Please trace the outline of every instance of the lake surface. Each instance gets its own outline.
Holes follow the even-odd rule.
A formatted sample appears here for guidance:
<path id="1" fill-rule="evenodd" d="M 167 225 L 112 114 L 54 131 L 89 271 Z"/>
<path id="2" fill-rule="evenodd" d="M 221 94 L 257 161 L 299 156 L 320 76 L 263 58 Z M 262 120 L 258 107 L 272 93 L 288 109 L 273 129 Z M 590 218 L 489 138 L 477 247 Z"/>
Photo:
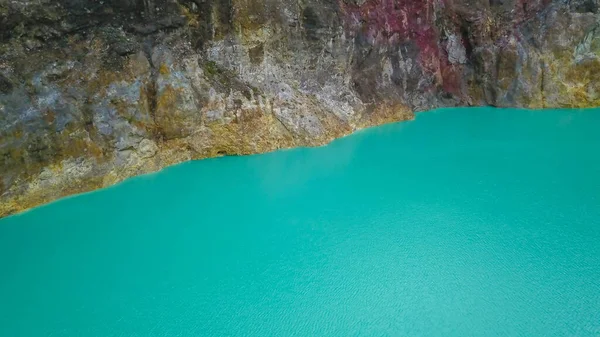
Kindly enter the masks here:
<path id="1" fill-rule="evenodd" d="M 559 110 L 537 111 L 480 109 L 447 109 L 419 114 L 414 121 L 365 130 L 321 148 L 298 149 L 248 157 L 229 157 L 185 163 L 156 174 L 132 179 L 113 188 L 67 199 L 0 221 L 0 336 L 103 336 L 600 336 L 600 110 Z"/>

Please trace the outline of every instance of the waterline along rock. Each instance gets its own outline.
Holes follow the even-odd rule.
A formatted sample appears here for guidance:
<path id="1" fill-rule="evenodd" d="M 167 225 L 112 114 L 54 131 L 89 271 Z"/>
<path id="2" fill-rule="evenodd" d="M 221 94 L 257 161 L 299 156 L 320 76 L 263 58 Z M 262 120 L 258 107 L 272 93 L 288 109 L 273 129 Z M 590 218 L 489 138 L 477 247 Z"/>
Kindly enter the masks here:
<path id="1" fill-rule="evenodd" d="M 555 107 L 587 107 L 600 105 L 600 2 L 594 0 L 89 0 L 0 0 L 0 217 L 64 196 L 110 185 L 131 176 L 151 172 L 181 161 L 214 156 L 257 153 L 295 146 L 317 146 L 366 126 L 413 118 L 413 112 L 445 106 L 491 105 L 534 108 Z"/>

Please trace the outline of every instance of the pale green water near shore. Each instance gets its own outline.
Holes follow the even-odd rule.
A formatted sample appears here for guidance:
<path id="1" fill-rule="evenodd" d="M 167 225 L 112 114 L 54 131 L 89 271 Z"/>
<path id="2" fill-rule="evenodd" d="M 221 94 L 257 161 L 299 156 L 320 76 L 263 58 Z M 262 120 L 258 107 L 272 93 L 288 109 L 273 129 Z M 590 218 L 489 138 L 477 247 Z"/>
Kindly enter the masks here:
<path id="1" fill-rule="evenodd" d="M 482 109 L 449 109 L 419 114 L 415 121 L 369 129 L 321 148 L 291 150 L 256 156 L 223 158 L 193 162 L 169 168 L 158 174 L 132 179 L 113 188 L 64 200 L 0 222 L 0 337 L 56 336 L 462 336 L 600 336 L 600 110 L 529 111 Z"/>

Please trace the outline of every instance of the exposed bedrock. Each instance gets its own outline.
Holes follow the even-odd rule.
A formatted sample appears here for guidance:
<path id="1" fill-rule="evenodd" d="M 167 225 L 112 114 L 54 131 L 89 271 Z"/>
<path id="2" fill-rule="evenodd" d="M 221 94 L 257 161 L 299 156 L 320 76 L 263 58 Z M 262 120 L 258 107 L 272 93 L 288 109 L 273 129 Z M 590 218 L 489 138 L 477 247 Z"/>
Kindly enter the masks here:
<path id="1" fill-rule="evenodd" d="M 445 106 L 489 105 L 507 107 L 587 107 L 600 105 L 600 54 L 599 1 L 591 0 L 125 0 L 0 0 L 0 217 L 67 195 L 107 186 L 134 175 L 155 171 L 168 165 L 192 159 L 226 155 L 257 153 L 295 146 L 317 146 L 366 126 L 413 118 L 413 112 Z"/>

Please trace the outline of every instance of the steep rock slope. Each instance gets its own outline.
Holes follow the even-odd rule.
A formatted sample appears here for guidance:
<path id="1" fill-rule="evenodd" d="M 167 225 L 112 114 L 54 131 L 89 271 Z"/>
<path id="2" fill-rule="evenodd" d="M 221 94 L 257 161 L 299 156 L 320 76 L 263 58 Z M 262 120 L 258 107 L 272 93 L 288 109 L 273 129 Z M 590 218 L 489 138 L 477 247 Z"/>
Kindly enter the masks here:
<path id="1" fill-rule="evenodd" d="M 442 106 L 481 105 L 528 107 L 583 107 L 600 105 L 600 53 L 599 2 L 593 0 L 132 0 L 0 0 L 0 217 L 67 195 L 110 185 L 130 176 L 154 171 L 168 165 L 195 158 L 263 152 L 285 147 L 319 145 L 363 127 L 412 118 L 413 112 Z"/>

